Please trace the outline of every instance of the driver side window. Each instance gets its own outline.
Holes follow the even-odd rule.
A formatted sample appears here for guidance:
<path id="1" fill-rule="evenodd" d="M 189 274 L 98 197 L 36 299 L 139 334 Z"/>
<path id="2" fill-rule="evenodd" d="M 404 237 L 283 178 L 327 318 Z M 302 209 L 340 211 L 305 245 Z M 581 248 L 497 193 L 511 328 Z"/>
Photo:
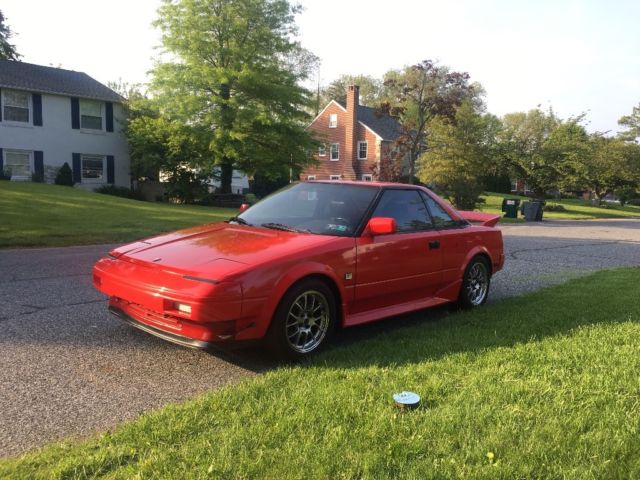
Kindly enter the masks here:
<path id="1" fill-rule="evenodd" d="M 396 220 L 398 232 L 411 232 L 428 230 L 433 228 L 432 224 L 425 205 L 417 190 L 386 190 L 374 212 L 372 217 L 390 217 Z"/>

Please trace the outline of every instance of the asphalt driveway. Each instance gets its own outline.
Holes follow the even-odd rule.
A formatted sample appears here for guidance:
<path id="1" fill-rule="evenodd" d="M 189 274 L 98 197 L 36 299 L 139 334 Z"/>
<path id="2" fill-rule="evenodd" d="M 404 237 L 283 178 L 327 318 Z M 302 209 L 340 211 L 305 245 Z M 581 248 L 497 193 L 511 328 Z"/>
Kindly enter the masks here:
<path id="1" fill-rule="evenodd" d="M 92 264 L 109 249 L 109 245 L 62 248 L 0 251 L 0 383 L 0 457 L 14 455 L 58 438 L 83 436 L 112 427 L 145 411 L 195 396 L 273 367 L 258 348 L 230 353 L 211 354 L 175 346 L 141 333 L 107 315 L 104 297 L 92 289 L 90 273 Z M 503 225 L 507 260 L 505 269 L 493 278 L 492 301 L 538 289 L 598 269 L 640 264 L 640 220 L 607 220 L 599 221 L 544 222 L 540 225 Z M 357 326 L 348 336 L 368 335 L 371 331 Z"/>

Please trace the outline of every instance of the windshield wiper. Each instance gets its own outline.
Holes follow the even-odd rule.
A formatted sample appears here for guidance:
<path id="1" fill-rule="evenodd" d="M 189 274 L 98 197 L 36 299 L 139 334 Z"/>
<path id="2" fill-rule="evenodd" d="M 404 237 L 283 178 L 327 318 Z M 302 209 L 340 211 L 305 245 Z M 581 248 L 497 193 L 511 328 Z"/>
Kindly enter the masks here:
<path id="1" fill-rule="evenodd" d="M 284 231 L 300 233 L 312 233 L 308 230 L 304 229 L 299 229 L 294 227 L 279 223 L 264 223 L 260 226 L 267 228 Z"/>
<path id="2" fill-rule="evenodd" d="M 243 225 L 247 226 L 251 226 L 253 225 L 242 218 L 236 216 L 229 219 L 228 222 L 234 222 Z"/>

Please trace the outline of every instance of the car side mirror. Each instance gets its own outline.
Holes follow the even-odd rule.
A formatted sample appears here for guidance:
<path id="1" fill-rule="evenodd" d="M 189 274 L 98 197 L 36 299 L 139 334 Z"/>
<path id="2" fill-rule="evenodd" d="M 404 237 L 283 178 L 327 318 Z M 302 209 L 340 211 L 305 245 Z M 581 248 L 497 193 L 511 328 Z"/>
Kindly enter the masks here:
<path id="1" fill-rule="evenodd" d="M 239 209 L 240 214 L 241 213 L 247 210 L 250 206 L 251 205 L 247 203 L 242 203 Z"/>
<path id="2" fill-rule="evenodd" d="M 375 217 L 370 219 L 367 225 L 367 230 L 372 236 L 390 234 L 397 232 L 397 225 L 395 219 L 388 217 Z"/>

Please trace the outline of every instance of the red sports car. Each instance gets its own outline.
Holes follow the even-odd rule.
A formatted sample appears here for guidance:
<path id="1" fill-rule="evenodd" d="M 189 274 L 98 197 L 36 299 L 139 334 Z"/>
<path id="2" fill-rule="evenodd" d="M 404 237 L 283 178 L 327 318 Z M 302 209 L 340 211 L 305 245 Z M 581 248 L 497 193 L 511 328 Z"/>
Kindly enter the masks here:
<path id="1" fill-rule="evenodd" d="M 336 181 L 296 183 L 278 191 L 226 222 L 205 225 L 140 241 L 115 249 L 95 265 L 93 275 L 94 286 L 109 297 L 109 310 L 117 317 L 146 332 L 185 346 L 204 348 L 215 342 L 263 339 L 281 357 L 297 359 L 315 352 L 326 343 L 335 327 L 347 327 L 449 302 L 457 302 L 463 307 L 477 307 L 487 300 L 491 275 L 503 267 L 504 258 L 501 232 L 494 227 L 500 217 L 482 213 L 456 211 L 427 188 L 402 184 Z"/>

